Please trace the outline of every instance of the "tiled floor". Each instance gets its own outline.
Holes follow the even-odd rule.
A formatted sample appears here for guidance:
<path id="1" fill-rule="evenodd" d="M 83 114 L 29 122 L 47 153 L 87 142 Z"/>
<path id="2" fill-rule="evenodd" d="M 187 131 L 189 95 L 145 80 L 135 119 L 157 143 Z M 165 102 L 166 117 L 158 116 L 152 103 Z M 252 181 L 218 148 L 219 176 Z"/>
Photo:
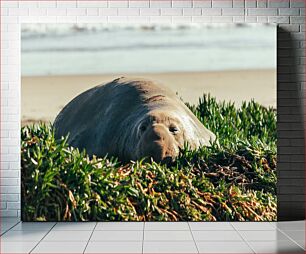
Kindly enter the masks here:
<path id="1" fill-rule="evenodd" d="M 64 223 L 23 223 L 13 218 L 1 218 L 1 253 L 272 253 L 304 253 L 305 243 L 305 221 L 281 222 L 275 223 L 231 222 L 179 222 L 175 223 L 159 222 L 126 222 L 118 223 L 114 222 Z"/>

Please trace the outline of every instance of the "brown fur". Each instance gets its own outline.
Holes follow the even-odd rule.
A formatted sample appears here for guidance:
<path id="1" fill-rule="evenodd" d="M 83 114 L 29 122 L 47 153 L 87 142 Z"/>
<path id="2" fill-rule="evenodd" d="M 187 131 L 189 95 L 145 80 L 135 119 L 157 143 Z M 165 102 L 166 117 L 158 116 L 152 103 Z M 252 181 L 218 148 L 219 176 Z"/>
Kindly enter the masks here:
<path id="1" fill-rule="evenodd" d="M 215 139 L 215 135 L 206 128 L 199 121 L 179 98 L 175 94 L 151 81 L 139 79 L 130 80 L 125 78 L 120 78 L 106 84 L 98 86 L 86 91 L 75 98 L 69 103 L 64 108 L 57 117 L 54 123 L 55 129 L 55 135 L 59 138 L 69 133 L 68 141 L 70 145 L 81 149 L 85 148 L 89 155 L 105 156 L 106 155 L 118 157 L 121 161 L 126 162 L 130 160 L 136 160 L 145 157 L 151 157 L 157 161 L 171 160 L 177 156 L 180 150 L 186 142 L 193 149 L 203 146 L 207 146 Z"/>

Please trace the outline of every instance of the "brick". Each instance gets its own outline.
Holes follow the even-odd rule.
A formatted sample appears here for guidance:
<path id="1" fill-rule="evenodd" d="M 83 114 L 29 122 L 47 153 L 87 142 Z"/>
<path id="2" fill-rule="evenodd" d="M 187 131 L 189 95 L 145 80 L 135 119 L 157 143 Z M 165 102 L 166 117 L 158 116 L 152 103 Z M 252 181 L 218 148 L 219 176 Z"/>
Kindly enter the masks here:
<path id="1" fill-rule="evenodd" d="M 56 23 L 76 23 L 77 21 L 77 17 L 83 17 L 81 16 L 57 16 L 56 19 Z"/>
<path id="2" fill-rule="evenodd" d="M 279 11 L 279 15 L 284 16 L 295 16 L 300 14 L 300 12 L 298 8 L 280 8 Z"/>
<path id="3" fill-rule="evenodd" d="M 75 1 L 65 1 L 61 0 L 56 2 L 58 8 L 76 8 L 77 6 L 77 2 Z"/>
<path id="4" fill-rule="evenodd" d="M 95 7 L 98 8 L 102 8 L 107 7 L 107 1 L 94 1 L 90 0 L 92 1 L 78 1 L 77 3 L 77 7 L 86 8 L 91 8 Z"/>
<path id="5" fill-rule="evenodd" d="M 255 17 L 245 16 L 245 23 L 257 23 L 257 17 Z"/>
<path id="6" fill-rule="evenodd" d="M 65 16 L 67 14 L 67 10 L 66 8 L 58 9 L 60 8 L 57 8 L 53 9 L 47 9 L 47 15 L 50 16 Z"/>
<path id="7" fill-rule="evenodd" d="M 221 8 L 202 8 L 202 15 L 205 16 L 221 16 L 222 13 Z"/>
<path id="8" fill-rule="evenodd" d="M 255 8 L 257 6 L 256 1 L 257 0 L 245 0 L 245 7 L 248 8 Z"/>
<path id="9" fill-rule="evenodd" d="M 150 22 L 155 23 L 168 23 L 170 22 L 171 24 L 172 18 L 169 16 L 163 16 L 165 17 L 159 16 L 154 16 L 150 17 Z"/>
<path id="10" fill-rule="evenodd" d="M 254 16 L 276 16 L 277 14 L 277 9 L 273 8 L 275 9 L 269 8 L 270 9 L 266 8 L 251 8 L 247 9 L 247 15 Z"/>
<path id="11" fill-rule="evenodd" d="M 81 16 L 79 17 L 75 17 L 77 18 L 77 22 L 82 23 L 94 23 L 107 22 L 107 17 L 105 16 Z"/>
<path id="12" fill-rule="evenodd" d="M 290 16 L 290 23 L 294 24 L 301 23 L 299 24 L 304 24 L 305 20 L 305 17 L 297 16 Z"/>
<path id="13" fill-rule="evenodd" d="M 146 9 L 140 9 L 140 15 L 147 16 L 159 16 L 161 12 L 159 8 L 148 8 Z"/>
<path id="14" fill-rule="evenodd" d="M 212 22 L 219 23 L 230 23 L 234 20 L 233 19 L 232 17 L 224 17 L 220 16 L 218 17 L 212 17 Z"/>
<path id="15" fill-rule="evenodd" d="M 1 166 L 1 181 L 2 183 L 2 179 L 5 178 L 15 178 L 19 177 L 19 170 L 3 170 L 3 167 Z"/>
<path id="16" fill-rule="evenodd" d="M 147 16 L 128 16 L 128 22 L 131 23 L 138 23 L 136 24 L 143 23 L 148 23 L 150 22 L 150 18 Z"/>
<path id="17" fill-rule="evenodd" d="M 172 6 L 171 4 L 171 0 L 150 0 L 150 9 L 151 7 L 158 8 L 168 8 Z"/>
<path id="18" fill-rule="evenodd" d="M 9 14 L 9 9 L 7 8 L 1 8 L 1 16 L 8 16 Z"/>
<path id="19" fill-rule="evenodd" d="M 257 3 L 257 7 L 260 8 L 266 8 L 268 4 L 267 5 L 267 0 L 258 0 Z"/>
<path id="20" fill-rule="evenodd" d="M 107 17 L 108 22 L 113 23 L 123 23 L 128 21 L 128 17 L 126 16 L 111 16 Z"/>
<path id="21" fill-rule="evenodd" d="M 279 195 L 277 196 L 278 202 L 304 202 L 305 198 L 304 195 L 297 195 L 299 194 L 292 195 L 288 195 L 284 194 L 286 195 Z"/>
<path id="22" fill-rule="evenodd" d="M 212 7 L 215 8 L 215 7 L 220 8 L 227 8 L 225 7 L 232 8 L 233 6 L 233 2 L 228 0 L 212 0 Z"/>
<path id="23" fill-rule="evenodd" d="M 192 22 L 192 18 L 188 16 L 173 16 L 172 19 L 172 23 L 185 23 L 189 22 L 188 23 Z"/>
<path id="24" fill-rule="evenodd" d="M 232 8 L 234 9 L 229 8 L 226 8 L 222 9 L 222 15 L 225 16 L 235 16 L 244 15 L 245 13 L 245 9 L 243 8 Z"/>
<path id="25" fill-rule="evenodd" d="M 278 150 L 278 154 L 293 154 L 298 155 L 296 154 L 301 154 L 303 155 L 305 151 L 303 150 L 306 150 L 302 147 L 279 147 Z"/>
<path id="26" fill-rule="evenodd" d="M 234 15 L 233 20 L 233 22 L 238 23 L 243 23 L 244 21 L 244 16 L 239 16 L 235 17 Z"/>
<path id="27" fill-rule="evenodd" d="M 1 8 L 18 8 L 18 1 L 1 1 Z"/>
<path id="28" fill-rule="evenodd" d="M 56 8 L 56 1 L 38 1 L 38 7 L 41 8 Z"/>
<path id="29" fill-rule="evenodd" d="M 38 7 L 38 1 L 19 1 L 19 8 L 34 8 Z"/>
<path id="30" fill-rule="evenodd" d="M 20 202 L 8 202 L 7 205 L 8 210 L 20 209 L 21 207 L 20 206 Z"/>
<path id="31" fill-rule="evenodd" d="M 271 23 L 276 23 L 289 24 L 289 17 L 285 16 L 275 16 L 271 17 L 268 17 L 268 22 Z"/>
<path id="32" fill-rule="evenodd" d="M 183 8 L 183 15 L 186 16 L 198 16 L 202 15 L 202 9 L 200 8 Z"/>
<path id="33" fill-rule="evenodd" d="M 7 203 L 5 202 L 0 202 L 0 209 L 3 210 L 7 208 Z"/>
<path id="34" fill-rule="evenodd" d="M 304 186 L 281 186 L 279 185 L 277 186 L 278 194 L 303 194 L 305 190 Z"/>
<path id="35" fill-rule="evenodd" d="M 2 175 L 2 170 L 1 173 L 1 181 L 0 185 L 3 186 L 14 186 L 19 185 L 19 179 L 15 178 L 3 178 Z"/>
<path id="36" fill-rule="evenodd" d="M 278 8 L 285 7 L 289 7 L 290 5 L 290 4 L 289 0 L 268 0 L 268 7 L 274 7 Z"/>
<path id="37" fill-rule="evenodd" d="M 29 11 L 29 15 L 32 16 L 38 16 L 47 15 L 47 9 L 45 8 L 30 8 Z"/>
<path id="38" fill-rule="evenodd" d="M 244 0 L 233 0 L 233 7 L 236 8 L 244 8 L 245 7 Z"/>
<path id="39" fill-rule="evenodd" d="M 18 217 L 18 210 L 2 210 L 1 213 L 1 217 Z"/>
<path id="40" fill-rule="evenodd" d="M 162 8 L 161 11 L 161 15 L 164 16 L 164 15 L 167 16 L 167 15 L 172 16 L 177 15 L 179 16 L 183 14 L 183 9 L 181 8 Z"/>
<path id="41" fill-rule="evenodd" d="M 86 11 L 86 16 L 98 16 L 99 14 L 99 9 L 97 8 L 87 8 Z"/>
<path id="42" fill-rule="evenodd" d="M 5 194 L 1 193 L 0 195 L 2 203 L 4 201 L 19 201 L 19 194 Z"/>
<path id="43" fill-rule="evenodd" d="M 150 1 L 148 0 L 130 0 L 129 3 L 129 7 L 132 8 L 148 8 L 150 5 Z"/>
<path id="44" fill-rule="evenodd" d="M 29 9 L 27 8 L 23 9 L 15 8 L 10 8 L 9 11 L 9 15 L 12 16 L 28 16 L 29 14 Z"/>
<path id="45" fill-rule="evenodd" d="M 118 15 L 121 16 L 121 15 L 124 16 L 139 16 L 139 14 L 140 12 L 138 8 L 119 8 L 118 11 Z"/>
<path id="46" fill-rule="evenodd" d="M 300 30 L 300 26 L 298 25 L 290 24 L 286 25 L 288 24 L 280 24 L 278 27 L 283 30 L 287 31 L 288 32 L 299 32 Z"/>
<path id="47" fill-rule="evenodd" d="M 268 23 L 268 17 L 264 16 L 258 16 L 257 18 L 257 22 L 260 23 Z"/>
<path id="48" fill-rule="evenodd" d="M 20 193 L 20 186 L 0 186 L 1 192 L 1 193 L 6 194 L 13 194 Z"/>
<path id="49" fill-rule="evenodd" d="M 193 3 L 193 7 L 202 7 L 207 8 L 212 7 L 212 3 L 211 0 L 194 0 Z"/>
<path id="50" fill-rule="evenodd" d="M 86 15 L 86 9 L 84 8 L 67 8 L 67 15 L 70 16 L 82 16 Z"/>
<path id="51" fill-rule="evenodd" d="M 176 8 L 177 7 L 188 7 L 186 8 L 190 7 L 188 8 L 192 7 L 192 1 L 190 0 L 185 1 L 183 0 L 173 0 L 172 3 L 172 7 Z"/>
<path id="52" fill-rule="evenodd" d="M 301 8 L 305 7 L 305 0 L 290 0 L 290 7 L 301 7 Z"/>
<path id="53" fill-rule="evenodd" d="M 211 17 L 199 16 L 197 17 L 192 17 L 192 21 L 198 23 L 207 23 L 211 22 L 212 18 Z"/>
<path id="54" fill-rule="evenodd" d="M 124 1 L 108 1 L 108 7 L 115 8 L 122 8 L 126 7 L 127 9 L 128 5 L 128 1 L 126 0 Z"/>
<path id="55" fill-rule="evenodd" d="M 118 9 L 116 8 L 101 8 L 97 9 L 99 10 L 99 15 L 106 16 L 117 16 L 118 14 Z"/>

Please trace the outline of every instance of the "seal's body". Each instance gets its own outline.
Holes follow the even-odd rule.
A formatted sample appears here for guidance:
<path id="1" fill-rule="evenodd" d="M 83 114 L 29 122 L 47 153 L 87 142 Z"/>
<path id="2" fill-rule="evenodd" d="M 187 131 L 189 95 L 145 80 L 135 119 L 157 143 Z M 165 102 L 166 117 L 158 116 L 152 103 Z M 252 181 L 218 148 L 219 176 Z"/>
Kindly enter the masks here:
<path id="1" fill-rule="evenodd" d="M 215 139 L 215 135 L 207 129 L 202 124 L 175 94 L 151 81 L 139 79 L 130 80 L 125 78 L 120 78 L 106 84 L 97 86 L 82 93 L 66 105 L 56 118 L 54 124 L 56 137 L 66 136 L 69 132 L 68 143 L 72 146 L 81 149 L 85 148 L 89 155 L 103 156 L 107 155 L 117 157 L 123 162 L 140 159 L 144 157 L 152 157 L 156 162 L 165 161 L 175 158 L 178 154 L 180 149 L 187 143 L 193 149 L 203 146 L 207 146 Z"/>

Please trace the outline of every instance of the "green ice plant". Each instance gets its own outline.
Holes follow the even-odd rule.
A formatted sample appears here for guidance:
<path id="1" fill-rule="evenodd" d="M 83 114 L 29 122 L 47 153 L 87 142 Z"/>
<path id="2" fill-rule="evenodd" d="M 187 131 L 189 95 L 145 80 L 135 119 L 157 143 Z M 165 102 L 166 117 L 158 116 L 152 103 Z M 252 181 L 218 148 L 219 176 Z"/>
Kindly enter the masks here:
<path id="1" fill-rule="evenodd" d="M 186 146 L 180 153 L 179 157 L 170 165 L 162 165 L 153 161 L 149 162 L 142 160 L 123 165 L 115 158 L 89 158 L 86 152 L 70 147 L 67 143 L 67 137 L 60 140 L 55 139 L 52 124 L 40 123 L 22 127 L 21 132 L 22 215 L 23 221 L 194 221 L 276 221 L 276 139 L 276 109 L 263 107 L 254 101 L 242 103 L 240 108 L 233 103 L 219 102 L 209 95 L 203 95 L 197 105 L 187 105 L 204 125 L 216 134 L 218 140 L 210 146 L 193 151 Z"/>

